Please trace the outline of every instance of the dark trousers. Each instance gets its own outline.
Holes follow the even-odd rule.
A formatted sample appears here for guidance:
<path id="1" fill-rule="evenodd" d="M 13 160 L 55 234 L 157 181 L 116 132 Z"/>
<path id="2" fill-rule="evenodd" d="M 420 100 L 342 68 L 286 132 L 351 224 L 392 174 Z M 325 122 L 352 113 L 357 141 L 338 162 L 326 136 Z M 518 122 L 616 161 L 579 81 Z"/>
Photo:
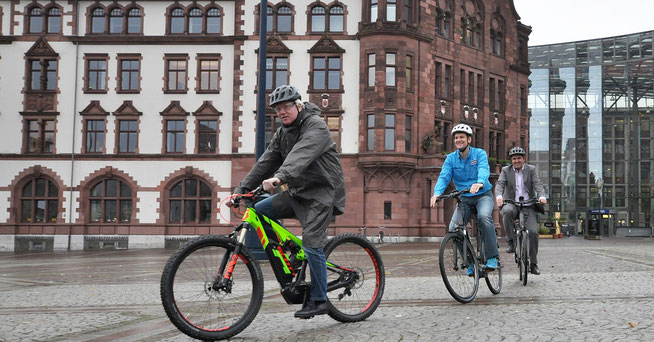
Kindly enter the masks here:
<path id="1" fill-rule="evenodd" d="M 525 216 L 525 224 L 529 233 L 529 240 L 530 244 L 529 249 L 531 263 L 537 264 L 538 245 L 537 220 L 536 213 L 534 209 L 530 207 L 523 207 L 523 213 Z M 515 241 L 514 224 L 514 220 L 518 218 L 519 212 L 517 206 L 506 202 L 501 209 L 502 219 L 507 238 L 511 242 Z"/>
<path id="2" fill-rule="evenodd" d="M 310 271 L 311 282 L 310 299 L 314 301 L 326 301 L 327 276 L 326 263 L 326 257 L 322 248 L 312 248 L 303 244 L 303 249 L 309 265 Z M 273 202 L 278 195 L 274 195 L 255 204 L 255 210 L 258 214 L 262 214 L 272 219 L 276 220 L 284 218 L 297 218 L 290 205 L 285 205 L 289 202 L 281 201 L 275 201 L 275 210 L 273 210 Z"/>

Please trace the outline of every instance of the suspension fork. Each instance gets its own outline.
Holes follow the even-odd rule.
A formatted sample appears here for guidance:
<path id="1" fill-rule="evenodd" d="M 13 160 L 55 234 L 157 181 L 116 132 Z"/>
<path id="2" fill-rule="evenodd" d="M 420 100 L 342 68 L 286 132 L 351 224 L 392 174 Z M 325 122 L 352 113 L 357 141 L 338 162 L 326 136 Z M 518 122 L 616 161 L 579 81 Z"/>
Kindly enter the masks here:
<path id="1" fill-rule="evenodd" d="M 237 229 L 238 235 L 236 239 L 235 248 L 231 256 L 229 250 L 226 251 L 221 263 L 219 270 L 216 284 L 217 286 L 224 285 L 231 280 L 232 274 L 239 257 L 241 250 L 244 245 L 246 235 L 249 229 L 248 223 L 244 223 Z"/>

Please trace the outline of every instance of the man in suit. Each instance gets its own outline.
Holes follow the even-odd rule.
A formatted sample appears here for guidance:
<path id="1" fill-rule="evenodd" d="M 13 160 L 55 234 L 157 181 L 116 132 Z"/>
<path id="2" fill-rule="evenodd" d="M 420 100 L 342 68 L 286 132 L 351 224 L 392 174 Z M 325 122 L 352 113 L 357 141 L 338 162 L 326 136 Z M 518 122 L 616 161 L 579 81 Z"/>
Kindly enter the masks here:
<path id="1" fill-rule="evenodd" d="M 524 201 L 537 198 L 542 205 L 547 202 L 545 195 L 543 186 L 534 166 L 525 163 L 525 159 L 526 155 L 525 150 L 519 147 L 513 147 L 509 152 L 509 156 L 513 164 L 502 168 L 495 190 L 496 202 L 501 209 L 503 225 L 506 233 L 509 246 L 506 253 L 514 253 L 514 220 L 519 214 L 518 207 L 510 203 L 504 203 L 504 197 L 512 200 L 519 201 L 522 196 Z M 529 237 L 530 243 L 529 250 L 531 263 L 530 268 L 530 272 L 536 275 L 541 274 L 537 264 L 538 240 L 536 212 L 533 206 L 523 207 L 523 213 L 525 214 L 526 226 L 529 232 Z"/>

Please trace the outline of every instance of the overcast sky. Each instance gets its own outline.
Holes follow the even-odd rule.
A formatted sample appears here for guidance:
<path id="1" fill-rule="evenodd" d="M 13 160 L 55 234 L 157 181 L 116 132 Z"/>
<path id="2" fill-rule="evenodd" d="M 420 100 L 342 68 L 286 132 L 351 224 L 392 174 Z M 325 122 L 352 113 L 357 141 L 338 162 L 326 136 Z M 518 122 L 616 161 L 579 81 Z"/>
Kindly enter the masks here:
<path id="1" fill-rule="evenodd" d="M 649 0 L 514 0 L 514 4 L 523 24 L 531 26 L 532 30 L 529 41 L 529 46 L 593 39 L 634 33 L 643 31 L 654 30 L 654 0 Z"/>

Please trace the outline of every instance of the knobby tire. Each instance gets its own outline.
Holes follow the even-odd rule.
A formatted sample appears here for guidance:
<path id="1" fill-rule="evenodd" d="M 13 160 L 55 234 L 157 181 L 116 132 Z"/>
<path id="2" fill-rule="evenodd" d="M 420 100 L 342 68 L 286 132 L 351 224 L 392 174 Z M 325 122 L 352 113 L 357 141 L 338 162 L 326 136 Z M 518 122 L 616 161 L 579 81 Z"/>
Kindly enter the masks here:
<path id="1" fill-rule="evenodd" d="M 222 236 L 209 235 L 196 238 L 183 245 L 169 258 L 162 275 L 160 287 L 161 299 L 166 313 L 173 324 L 181 331 L 191 337 L 202 340 L 218 340 L 230 338 L 245 329 L 252 321 L 260 309 L 263 296 L 263 280 L 261 270 L 257 261 L 245 247 L 242 248 L 233 271 L 231 290 L 214 290 L 211 285 L 219 274 L 220 262 L 225 256 L 232 258 L 235 247 L 235 240 Z"/>
<path id="2" fill-rule="evenodd" d="M 355 322 L 364 320 L 375 312 L 381 301 L 385 284 L 385 274 L 383 262 L 381 256 L 372 243 L 356 234 L 341 234 L 330 239 L 324 249 L 327 261 L 331 263 L 356 272 L 356 281 L 345 287 L 338 288 L 332 291 L 328 291 L 327 295 L 330 306 L 329 316 L 340 322 Z M 339 282 L 343 274 L 354 274 L 349 272 L 341 273 L 331 270 L 328 265 L 327 278 L 328 286 Z"/>

